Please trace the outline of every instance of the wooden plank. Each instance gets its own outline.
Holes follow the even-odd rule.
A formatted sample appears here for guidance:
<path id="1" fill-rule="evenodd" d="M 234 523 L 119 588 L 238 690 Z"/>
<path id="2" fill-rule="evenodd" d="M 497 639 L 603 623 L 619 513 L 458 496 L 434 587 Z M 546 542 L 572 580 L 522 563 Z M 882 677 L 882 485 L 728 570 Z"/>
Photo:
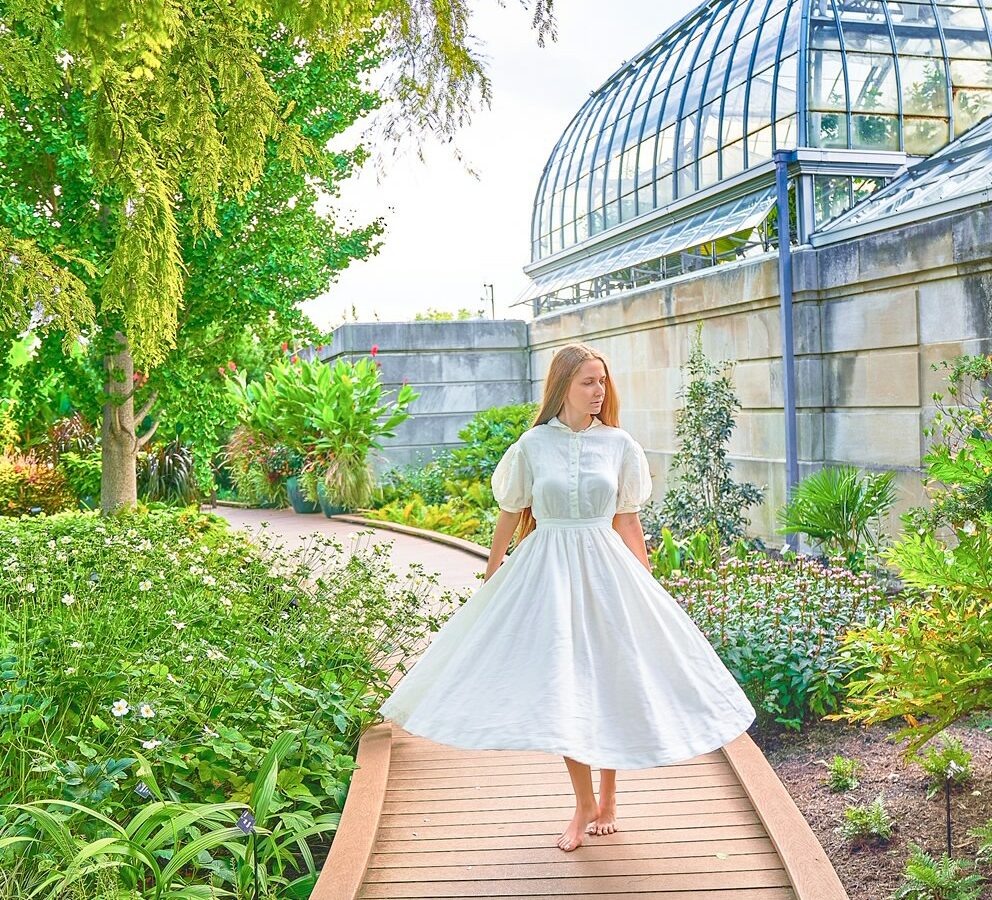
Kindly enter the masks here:
<path id="1" fill-rule="evenodd" d="M 418 812 L 402 813 L 382 813 L 381 827 L 417 826 L 428 823 L 435 825 L 455 825 L 468 824 L 491 825 L 543 821 L 560 821 L 563 815 L 566 823 L 574 812 L 574 798 L 571 803 L 545 807 L 486 810 L 471 809 L 466 811 L 436 812 L 426 815 Z M 663 801 L 641 804 L 635 803 L 626 805 L 626 817 L 638 818 L 655 816 L 655 825 L 658 819 L 692 812 L 716 814 L 727 811 L 751 808 L 752 802 L 741 789 L 739 797 L 725 798 L 692 798 L 669 802 Z"/>
<path id="2" fill-rule="evenodd" d="M 745 731 L 722 749 L 744 787 L 781 858 L 784 869 L 799 900 L 849 900 L 847 893 L 814 833 L 784 786 L 764 756 Z"/>
<path id="3" fill-rule="evenodd" d="M 327 857 L 309 900 L 357 900 L 361 893 L 363 879 L 372 853 L 381 812 L 389 770 L 392 742 L 392 729 L 389 722 L 368 728 L 360 739 L 356 762 L 341 818 Z"/>
<path id="4" fill-rule="evenodd" d="M 739 888 L 728 890 L 650 891 L 639 893 L 616 893 L 610 895 L 610 900 L 796 900 L 795 894 L 791 887 L 774 887 L 772 888 Z M 595 893 L 575 893 L 566 895 L 575 900 L 602 900 L 602 895 Z M 528 894 L 526 900 L 560 900 L 562 894 Z"/>
<path id="5" fill-rule="evenodd" d="M 753 809 L 742 813 L 728 813 L 719 817 L 718 824 L 706 824 L 714 820 L 708 818 L 691 826 L 685 823 L 666 828 L 644 827 L 630 830 L 625 820 L 623 829 L 611 835 L 598 837 L 589 846 L 623 854 L 644 845 L 654 852 L 662 852 L 665 843 L 677 843 L 683 840 L 692 841 L 718 840 L 736 838 L 767 838 L 764 828 Z M 548 837 L 561 832 L 560 825 L 557 830 L 504 833 L 496 835 L 487 832 L 476 836 L 451 837 L 444 830 L 436 837 L 424 836 L 418 828 L 418 837 L 403 836 L 396 838 L 385 838 L 380 830 L 375 850 L 382 853 L 435 853 L 440 854 L 465 850 L 475 853 L 503 850 L 529 849 L 538 852 L 551 848 L 555 854 L 561 852 Z"/>
<path id="6" fill-rule="evenodd" d="M 363 886 L 362 900 L 377 898 L 429 898 L 433 900 L 457 897 L 532 897 L 534 893 L 567 896 L 573 893 L 589 893 L 605 897 L 617 894 L 656 891 L 722 890 L 729 892 L 744 888 L 789 887 L 788 878 L 776 859 L 775 868 L 744 871 L 663 874 L 659 875 L 573 877 L 566 880 L 557 878 L 528 878 L 497 881 L 475 881 L 445 882 L 431 880 L 419 882 L 373 883 Z M 581 846 L 573 854 L 581 853 Z"/>
<path id="7" fill-rule="evenodd" d="M 586 859 L 584 854 L 571 859 L 567 866 L 562 861 L 548 862 L 526 862 L 495 864 L 463 864 L 442 866 L 370 868 L 366 876 L 366 884 L 432 881 L 438 884 L 451 881 L 465 882 L 486 880 L 504 882 L 520 879 L 551 878 L 571 880 L 580 877 L 710 874 L 776 869 L 781 868 L 774 848 L 769 847 L 768 852 L 735 855 L 722 858 L 715 856 L 644 858 L 628 860 L 610 859 Z"/>
<path id="8" fill-rule="evenodd" d="M 439 784 L 476 783 L 481 779 L 491 784 L 508 783 L 513 779 L 518 783 L 539 783 L 555 778 L 570 784 L 566 766 L 560 761 L 550 764 L 521 764 L 515 765 L 454 767 L 450 765 L 411 769 L 406 767 L 394 757 L 390 772 L 389 786 L 404 787 L 435 783 Z M 677 764 L 660 769 L 644 770 L 629 770 L 618 772 L 617 779 L 618 789 L 621 785 L 679 777 L 702 777 L 708 774 L 730 773 L 736 778 L 726 759 L 689 766 Z"/>
<path id="9" fill-rule="evenodd" d="M 475 848 L 440 852 L 435 850 L 405 847 L 400 852 L 381 852 L 378 843 L 368 869 L 398 867 L 503 864 L 528 862 L 570 865 L 570 858 L 556 847 L 545 843 L 538 847 L 526 845 L 514 848 L 482 849 Z M 587 842 L 583 844 L 583 859 L 620 860 L 707 856 L 721 853 L 731 855 L 774 852 L 774 847 L 765 834 L 755 837 L 734 837 L 635 844 Z"/>

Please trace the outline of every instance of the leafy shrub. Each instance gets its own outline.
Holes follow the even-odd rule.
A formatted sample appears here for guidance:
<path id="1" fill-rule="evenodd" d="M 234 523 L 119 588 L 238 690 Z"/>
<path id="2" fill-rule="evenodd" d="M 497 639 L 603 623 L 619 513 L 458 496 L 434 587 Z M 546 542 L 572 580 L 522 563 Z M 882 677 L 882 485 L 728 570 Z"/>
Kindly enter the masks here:
<path id="1" fill-rule="evenodd" d="M 947 734 L 943 739 L 941 750 L 931 746 L 925 755 L 920 756 L 917 761 L 930 778 L 927 794 L 928 800 L 944 789 L 948 777 L 956 785 L 964 785 L 972 780 L 971 764 L 972 754 L 963 748 L 959 739 Z"/>
<path id="2" fill-rule="evenodd" d="M 38 512 L 53 513 L 76 506 L 77 500 L 62 471 L 55 463 L 39 459 L 32 454 L 16 454 L 12 456 L 0 456 L 0 514 L 11 516 L 24 515 Z"/>
<path id="3" fill-rule="evenodd" d="M 760 714 L 796 730 L 811 713 L 820 716 L 836 708 L 853 666 L 836 653 L 842 637 L 851 626 L 886 615 L 887 599 L 867 574 L 858 575 L 844 568 L 799 555 L 794 561 L 774 560 L 760 553 L 740 550 L 712 567 L 690 565 L 679 573 L 662 579 L 663 586 L 681 603 L 707 637 Z"/>
<path id="4" fill-rule="evenodd" d="M 192 448 L 184 445 L 177 438 L 167 443 L 158 445 L 146 455 L 140 468 L 139 485 L 139 493 L 146 501 L 159 501 L 187 505 L 195 503 L 199 495 L 198 489 L 194 476 L 194 454 Z"/>
<path id="5" fill-rule="evenodd" d="M 872 803 L 852 805 L 845 808 L 843 822 L 834 830 L 858 847 L 883 845 L 888 843 L 897 827 L 884 805 L 882 792 Z"/>
<path id="6" fill-rule="evenodd" d="M 974 872 L 967 873 L 965 869 L 972 865 L 965 861 L 953 859 L 945 853 L 938 860 L 929 855 L 918 845 L 911 842 L 909 846 L 911 851 L 904 873 L 904 883 L 891 895 L 893 900 L 979 900 L 983 895 L 984 876 Z"/>
<path id="7" fill-rule="evenodd" d="M 468 506 L 460 499 L 456 498 L 441 504 L 426 504 L 419 495 L 415 494 L 409 499 L 404 501 L 396 500 L 377 509 L 364 511 L 369 518 L 386 520 L 447 534 L 469 540 L 479 540 L 478 536 L 484 525 L 484 512 Z"/>
<path id="8" fill-rule="evenodd" d="M 537 414 L 539 405 L 532 402 L 491 408 L 479 412 L 457 433 L 464 445 L 453 449 L 441 459 L 440 465 L 447 478 L 472 482 L 488 482 L 500 459 L 506 451 L 532 424 Z"/>
<path id="9" fill-rule="evenodd" d="M 438 456 L 424 464 L 409 464 L 391 467 L 384 472 L 380 478 L 377 490 L 371 503 L 372 506 L 379 507 L 398 502 L 407 502 L 417 493 L 426 504 L 436 505 L 444 503 L 450 495 L 447 458 L 451 451 L 442 451 Z"/>
<path id="10" fill-rule="evenodd" d="M 238 497 L 252 506 L 265 507 L 285 507 L 289 503 L 285 485 L 285 476 L 290 473 L 290 449 L 284 445 L 273 444 L 246 425 L 235 428 L 224 450 L 224 462 Z"/>
<path id="11" fill-rule="evenodd" d="M 79 499 L 92 498 L 98 502 L 101 494 L 102 462 L 102 455 L 99 448 L 94 451 L 86 453 L 67 451 L 61 454 L 59 464 L 72 491 Z"/>
<path id="12" fill-rule="evenodd" d="M 892 736 L 895 741 L 907 740 L 903 753 L 906 758 L 946 727 L 969 713 L 992 709 L 992 673 L 986 663 L 992 653 L 992 583 L 989 576 L 989 561 L 992 557 L 992 401 L 985 395 L 974 408 L 954 410 L 943 423 L 942 438 L 924 455 L 927 488 L 936 511 L 910 510 L 902 516 L 907 531 L 880 555 L 896 566 L 907 588 L 890 622 L 870 623 L 847 634 L 845 652 L 864 674 L 851 682 L 844 710 L 832 717 L 872 724 L 902 715 L 908 724 Z M 955 362 L 951 377 L 952 395 L 961 400 L 965 382 L 991 376 L 992 357 L 964 357 Z M 949 526 L 951 533 L 946 540 L 937 536 L 935 529 Z"/>
<path id="13" fill-rule="evenodd" d="M 852 758 L 848 758 L 835 754 L 828 768 L 829 775 L 828 786 L 832 792 L 842 792 L 852 790 L 860 784 L 856 773 L 863 767 L 859 760 Z"/>
<path id="14" fill-rule="evenodd" d="M 680 446 L 672 460 L 672 472 L 679 482 L 668 490 L 663 500 L 662 517 L 674 533 L 684 535 L 704 529 L 711 523 L 715 525 L 724 543 L 743 536 L 748 522 L 743 512 L 747 507 L 762 502 L 763 490 L 752 483 L 737 483 L 730 477 L 731 465 L 726 458 L 726 445 L 734 427 L 734 410 L 740 406 L 729 377 L 722 372 L 730 365 L 726 361 L 718 366 L 707 359 L 702 350 L 701 321 L 697 326 L 688 361 L 685 367 L 688 379 L 679 390 L 678 396 L 683 399 L 683 407 L 676 415 L 676 432 Z"/>
<path id="15" fill-rule="evenodd" d="M 85 809 L 60 808 L 74 837 L 89 842 L 110 835 L 96 811 L 120 826 L 135 827 L 137 781 L 154 779 L 168 804 L 246 804 L 257 789 L 267 751 L 291 732 L 295 736 L 281 758 L 270 811 L 283 817 L 294 833 L 315 827 L 343 806 L 359 732 L 375 719 L 392 677 L 446 617 L 453 596 L 445 591 L 435 603 L 437 580 L 415 564 L 404 579 L 391 569 L 389 543 L 345 549 L 336 539 L 315 535 L 290 554 L 280 551 L 262 532 L 256 544 L 218 518 L 193 512 L 164 509 L 105 518 L 85 512 L 0 522 L 0 562 L 9 576 L 0 582 L 0 701 L 6 738 L 0 748 L 0 798 L 9 804 L 56 800 L 78 803 Z M 0 869 L 38 874 L 59 855 L 51 833 L 24 820 L 25 810 L 8 808 L 0 812 L 21 833 L 41 844 L 0 846 Z M 197 863 L 199 883 L 220 885 L 237 861 L 227 852 Z M 157 859 L 163 865 L 171 845 L 157 847 Z M 223 827 L 215 816 L 203 828 Z"/>
<path id="16" fill-rule="evenodd" d="M 862 473 L 856 466 L 838 466 L 824 468 L 808 476 L 797 485 L 789 502 L 778 509 L 779 533 L 803 533 L 819 544 L 828 555 L 842 554 L 847 566 L 856 570 L 863 568 L 868 556 L 876 553 L 879 546 L 882 518 L 891 508 L 895 500 L 894 471 Z"/>

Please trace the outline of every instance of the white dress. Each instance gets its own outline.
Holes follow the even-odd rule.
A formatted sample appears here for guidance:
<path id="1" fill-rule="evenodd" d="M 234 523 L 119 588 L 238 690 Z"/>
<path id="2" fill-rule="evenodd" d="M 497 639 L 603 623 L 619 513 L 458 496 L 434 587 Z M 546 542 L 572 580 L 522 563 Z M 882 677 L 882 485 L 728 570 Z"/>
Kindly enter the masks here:
<path id="1" fill-rule="evenodd" d="M 537 526 L 446 622 L 381 707 L 382 715 L 416 735 L 458 748 L 531 750 L 566 756 L 600 768 L 637 769 L 676 763 L 719 748 L 745 731 L 755 718 L 755 710 L 702 632 L 678 603 L 646 569 L 611 526 L 615 512 L 637 512 L 653 493 L 644 449 L 625 431 L 594 421 L 578 433 L 556 418 L 528 430 L 506 451 L 492 475 L 492 488 L 500 508 L 513 513 L 531 505 Z"/>

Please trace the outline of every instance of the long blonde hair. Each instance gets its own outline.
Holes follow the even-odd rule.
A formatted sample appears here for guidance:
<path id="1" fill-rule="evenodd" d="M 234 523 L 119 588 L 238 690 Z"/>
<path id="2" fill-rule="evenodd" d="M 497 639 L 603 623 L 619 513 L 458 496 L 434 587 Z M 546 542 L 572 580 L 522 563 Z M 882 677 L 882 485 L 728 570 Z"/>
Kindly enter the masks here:
<path id="1" fill-rule="evenodd" d="M 534 421 L 529 427 L 533 428 L 546 423 L 561 412 L 572 380 L 583 363 L 595 358 L 603 364 L 606 376 L 604 399 L 597 417 L 604 425 L 619 427 L 619 401 L 606 358 L 595 348 L 580 342 L 573 342 L 560 347 L 553 356 L 544 380 L 542 401 Z M 515 547 L 537 526 L 530 506 L 522 510 L 515 536 Z"/>

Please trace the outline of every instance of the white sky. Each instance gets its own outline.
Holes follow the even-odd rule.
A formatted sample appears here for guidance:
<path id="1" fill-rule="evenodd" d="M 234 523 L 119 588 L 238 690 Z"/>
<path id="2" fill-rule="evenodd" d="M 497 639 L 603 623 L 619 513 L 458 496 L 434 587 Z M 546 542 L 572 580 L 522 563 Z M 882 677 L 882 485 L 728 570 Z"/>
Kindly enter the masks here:
<path id="1" fill-rule="evenodd" d="M 556 141 L 585 98 L 616 69 L 697 4 L 699 0 L 613 0 L 555 0 L 558 40 L 538 48 L 529 12 L 512 0 L 502 8 L 493 0 L 477 3 L 471 30 L 484 42 L 493 91 L 492 108 L 478 111 L 455 140 L 479 178 L 474 178 L 441 143 L 428 141 L 423 164 L 411 150 L 390 159 L 381 175 L 370 165 L 342 185 L 341 197 L 334 204 L 339 221 L 368 222 L 381 215 L 386 219 L 385 242 L 377 257 L 353 264 L 324 295 L 303 307 L 319 326 L 329 328 L 351 317 L 352 305 L 358 320 L 407 320 L 431 307 L 444 310 L 491 308 L 481 302 L 484 283 L 493 283 L 497 318 L 530 318 L 528 305 L 508 309 L 528 283 L 521 267 L 530 261 L 530 220 L 534 195 L 544 165 Z M 361 136 L 354 130 L 341 138 L 354 142 Z"/>

